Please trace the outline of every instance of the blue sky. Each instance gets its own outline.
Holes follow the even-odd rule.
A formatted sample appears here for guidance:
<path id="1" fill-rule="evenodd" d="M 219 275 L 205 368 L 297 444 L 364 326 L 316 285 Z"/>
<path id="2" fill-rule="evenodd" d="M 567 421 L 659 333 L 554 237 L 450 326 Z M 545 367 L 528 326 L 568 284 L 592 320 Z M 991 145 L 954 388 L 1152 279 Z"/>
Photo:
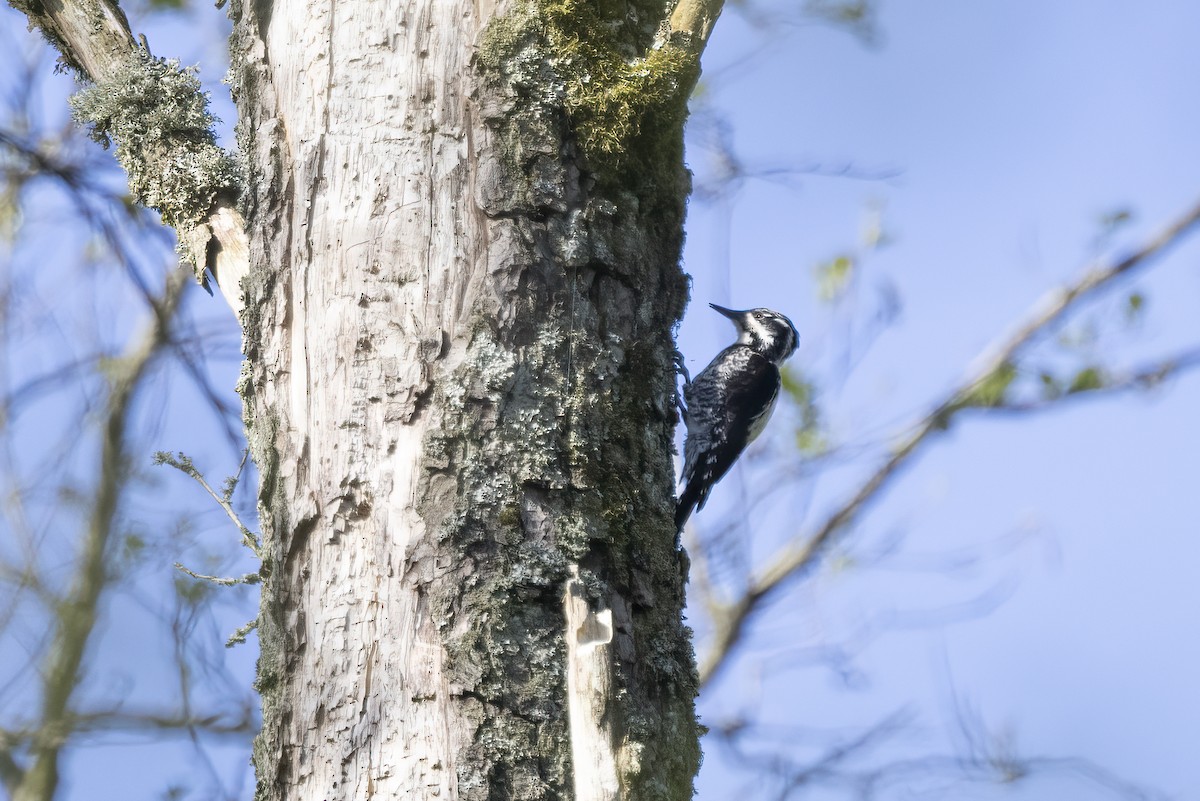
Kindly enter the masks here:
<path id="1" fill-rule="evenodd" d="M 1044 291 L 1077 275 L 1092 260 L 1131 248 L 1200 198 L 1200 104 L 1195 103 L 1200 6 L 1186 2 L 926 2 L 884 4 L 874 46 L 827 26 L 754 25 L 751 12 L 726 11 L 710 44 L 689 157 L 700 183 L 711 173 L 698 134 L 713 115 L 727 121 L 739 160 L 753 168 L 850 168 L 853 178 L 800 173 L 781 182 L 745 180 L 731 197 L 691 204 L 685 265 L 694 278 L 692 307 L 680 330 L 680 345 L 694 373 L 730 338 L 729 324 L 704 305 L 771 306 L 791 315 L 803 338 L 793 366 L 817 385 L 831 443 L 853 443 L 856 458 L 782 490 L 738 528 L 751 563 L 762 565 L 780 541 L 810 526 L 844 497 L 889 441 L 953 385 L 982 348 L 1009 327 Z M 812 576 L 782 595 L 757 621 L 745 651 L 701 701 L 705 721 L 714 726 L 740 712 L 772 723 L 767 745 L 805 754 L 807 729 L 825 730 L 811 750 L 905 708 L 910 725 L 871 754 L 875 762 L 963 751 L 956 718 L 970 708 L 1023 756 L 1084 757 L 1122 777 L 1182 798 L 1200 797 L 1200 693 L 1193 678 L 1200 666 L 1200 592 L 1191 576 L 1198 561 L 1200 376 L 1185 376 L 1154 392 L 1079 403 L 1029 417 L 969 416 L 930 445 Z M 1034 364 L 1063 364 L 1094 357 L 1121 367 L 1197 344 L 1199 235 L 1146 274 L 1080 310 L 1065 330 L 1085 343 L 1065 356 L 1051 338 L 1030 353 Z M 153 798 L 169 780 L 193 781 L 196 762 L 189 748 L 133 747 L 133 737 L 106 748 L 80 749 L 70 764 L 71 799 Z M 145 604 L 134 591 L 114 599 L 103 631 L 101 692 L 130 684 L 169 697 L 174 677 L 141 666 L 170 663 L 167 647 L 141 633 Z M 883 797 L 1110 799 L 1111 792 L 1076 776 L 1042 775 L 1014 784 L 961 783 L 945 771 L 899 784 Z M 695 524 L 711 532 L 798 458 L 790 445 L 794 418 L 782 412 L 755 449 L 754 467 L 726 478 Z M 186 382 L 174 376 L 145 450 L 184 450 L 218 478 L 236 466 L 236 449 L 193 422 Z M 223 70 L 220 14 L 204 4 L 149 29 L 154 51 L 201 63 L 206 83 L 219 93 Z M 712 743 L 699 781 L 700 799 L 768 798 L 769 783 Z M 254 599 L 245 593 L 221 605 L 219 626 L 196 632 L 246 685 L 252 677 L 253 648 L 221 651 L 219 641 L 254 612 Z M 835 305 L 818 300 L 815 267 L 845 252 L 858 257 L 851 290 Z M 229 791 L 248 798 L 243 752 L 225 745 L 214 756 Z M 218 512 L 198 518 L 193 548 L 233 547 Z M 805 662 L 812 650 L 865 628 L 875 636 L 855 639 L 839 661 Z M 196 499 L 185 478 L 158 474 L 154 488 L 182 506 Z M 188 305 L 201 320 L 223 325 L 220 304 L 194 292 Z M 868 330 L 883 296 L 899 299 L 899 316 L 880 332 Z M 1146 295 L 1146 312 L 1133 326 L 1123 323 L 1122 299 L 1135 290 Z M 866 250 L 859 242 L 864 221 L 878 218 L 888 245 Z M 1104 240 L 1099 219 L 1122 208 L 1133 221 Z M 236 361 L 213 364 L 216 387 L 232 390 Z M 159 593 L 164 580 L 150 576 L 139 592 Z M 849 341 L 857 357 L 852 370 L 842 360 Z M 218 97 L 217 112 L 231 122 L 229 102 Z"/>
<path id="2" fill-rule="evenodd" d="M 723 17 L 706 58 L 706 102 L 729 120 L 738 152 L 758 166 L 845 166 L 886 180 L 805 177 L 786 187 L 749 180 L 732 204 L 692 204 L 687 255 L 696 301 L 682 329 L 682 345 L 694 370 L 727 341 L 729 330 L 701 302 L 774 306 L 792 315 L 804 340 L 792 365 L 816 379 L 835 443 L 901 430 L 951 387 L 981 348 L 1008 329 L 1044 291 L 1079 274 L 1094 257 L 1124 252 L 1200 199 L 1200 107 L 1193 100 L 1200 8 L 1192 4 L 925 2 L 884 5 L 876 48 L 823 28 L 760 31 L 736 13 Z M 955 703 L 969 705 L 1027 756 L 1083 756 L 1127 779 L 1182 797 L 1200 796 L 1200 774 L 1192 757 L 1200 743 L 1200 695 L 1191 679 L 1200 661 L 1194 612 L 1200 599 L 1189 567 L 1200 554 L 1197 541 L 1200 379 L 1189 375 L 1155 392 L 1076 404 L 1029 418 L 973 416 L 934 443 L 861 521 L 836 556 L 862 559 L 880 540 L 900 539 L 887 565 L 828 568 L 774 604 L 748 655 L 701 706 L 712 723 L 739 706 L 739 691 L 751 687 L 777 722 L 832 727 L 867 724 L 900 707 L 915 709 L 913 726 L 882 757 L 946 751 L 954 743 Z M 1083 354 L 1116 365 L 1134 364 L 1196 344 L 1200 242 L 1190 241 L 1152 271 L 1079 311 L 1065 331 L 1100 330 Z M 801 531 L 842 498 L 872 460 L 855 463 L 784 492 L 794 498 L 742 527 L 760 564 L 777 529 Z M 827 667 L 787 670 L 786 641 L 831 642 L 855 622 L 879 618 L 922 625 L 881 635 L 841 668 L 852 680 Z M 815 300 L 814 267 L 856 246 L 864 217 L 878 209 L 893 242 L 861 258 L 856 289 L 837 309 Z M 956 784 L 927 790 L 934 797 L 1111 798 L 1095 784 L 1046 776 L 1003 788 Z M 837 365 L 848 319 L 868 317 L 882 286 L 900 297 L 901 313 L 848 375 Z M 698 523 L 719 526 L 721 512 L 760 484 L 775 483 L 786 452 L 788 422 L 774 420 L 763 466 L 720 488 Z M 762 785 L 710 747 L 700 797 L 717 798 Z M 1122 324 L 1121 301 L 1135 289 L 1147 297 L 1147 315 L 1132 327 Z M 1099 218 L 1120 208 L 1132 211 L 1133 223 L 1101 242 Z M 975 548 L 994 555 L 969 571 L 950 571 L 948 555 Z M 1005 599 L 985 616 L 953 615 L 958 604 L 978 596 Z M 1052 338 L 1032 352 L 1034 365 L 1061 360 Z M 703 178 L 703 161 L 695 149 L 689 157 Z M 955 622 L 937 625 L 939 608 Z"/>

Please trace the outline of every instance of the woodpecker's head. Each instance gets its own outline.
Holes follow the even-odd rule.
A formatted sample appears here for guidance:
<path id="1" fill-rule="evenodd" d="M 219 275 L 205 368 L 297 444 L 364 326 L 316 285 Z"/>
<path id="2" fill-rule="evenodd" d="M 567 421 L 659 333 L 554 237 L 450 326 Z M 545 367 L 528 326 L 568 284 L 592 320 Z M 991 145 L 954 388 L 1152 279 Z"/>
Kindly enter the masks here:
<path id="1" fill-rule="evenodd" d="M 742 311 L 728 309 L 715 304 L 709 304 L 711 308 L 733 321 L 739 332 L 739 343 L 750 347 L 777 365 L 782 365 L 796 350 L 798 343 L 798 333 L 789 319 L 780 313 L 764 308 L 758 308 Z"/>

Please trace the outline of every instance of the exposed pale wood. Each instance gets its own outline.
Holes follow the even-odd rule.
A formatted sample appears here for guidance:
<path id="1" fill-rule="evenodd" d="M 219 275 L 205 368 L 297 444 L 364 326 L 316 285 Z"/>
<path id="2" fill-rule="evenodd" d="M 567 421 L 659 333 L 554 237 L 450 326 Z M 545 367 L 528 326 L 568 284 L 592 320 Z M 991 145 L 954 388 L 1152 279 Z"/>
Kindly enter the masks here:
<path id="1" fill-rule="evenodd" d="M 219 200 L 218 205 L 212 212 L 205 223 L 195 227 L 192 231 L 188 247 L 210 270 L 223 297 L 239 321 L 243 305 L 242 282 L 249 268 L 248 242 L 243 219 L 236 209 Z"/>
<path id="2" fill-rule="evenodd" d="M 688 38 L 690 47 L 698 54 L 704 50 L 716 22 L 723 8 L 724 0 L 678 0 L 669 17 L 669 24 L 666 28 L 667 34 L 683 34 Z"/>
<path id="3" fill-rule="evenodd" d="M 575 801 L 617 801 L 621 796 L 617 773 L 616 738 L 613 727 L 615 717 L 610 710 L 617 704 L 613 694 L 613 660 L 611 645 L 614 635 L 612 613 L 609 609 L 591 610 L 579 577 L 578 565 L 572 565 L 564 594 L 566 624 L 565 639 L 567 646 L 567 699 L 570 728 Z"/>

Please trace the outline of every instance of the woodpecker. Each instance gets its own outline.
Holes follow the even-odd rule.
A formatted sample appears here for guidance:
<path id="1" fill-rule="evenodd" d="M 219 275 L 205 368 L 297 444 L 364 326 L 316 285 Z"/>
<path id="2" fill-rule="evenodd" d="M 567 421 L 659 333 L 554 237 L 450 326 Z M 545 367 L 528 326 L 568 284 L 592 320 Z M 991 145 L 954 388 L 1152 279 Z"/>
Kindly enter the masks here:
<path id="1" fill-rule="evenodd" d="M 738 330 L 738 340 L 720 352 L 695 379 L 685 384 L 683 392 L 685 407 L 683 415 L 687 430 L 682 480 L 684 488 L 678 499 L 675 516 L 677 530 L 681 531 L 692 511 L 703 508 L 711 489 L 727 472 L 742 452 L 763 430 L 774 408 L 781 384 L 780 366 L 797 350 L 798 333 L 787 316 L 765 308 L 736 311 L 709 303 L 711 308 L 731 320 Z"/>

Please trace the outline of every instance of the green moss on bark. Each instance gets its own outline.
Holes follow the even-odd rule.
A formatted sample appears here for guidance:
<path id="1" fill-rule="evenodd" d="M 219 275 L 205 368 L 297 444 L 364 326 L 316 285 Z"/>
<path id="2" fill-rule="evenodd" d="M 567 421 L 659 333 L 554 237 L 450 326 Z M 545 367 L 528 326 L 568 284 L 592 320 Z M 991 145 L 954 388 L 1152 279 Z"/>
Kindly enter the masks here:
<path id="1" fill-rule="evenodd" d="M 642 30 L 640 36 L 629 37 L 627 18 L 661 20 L 667 11 L 662 3 L 595 3 L 584 0 L 544 0 L 539 4 L 547 22 L 547 40 L 567 80 L 566 107 L 573 120 L 585 154 L 603 162 L 618 165 L 631 157 L 630 147 L 650 123 L 668 126 L 681 122 L 686 113 L 686 98 L 695 79 L 696 56 L 669 42 L 655 48 Z M 637 46 L 630 48 L 630 38 Z"/>
<path id="2" fill-rule="evenodd" d="M 657 24 L 666 15 L 666 6 L 657 0 L 594 3 L 586 0 L 530 0 L 516 4 L 510 13 L 491 22 L 482 36 L 477 58 L 484 71 L 505 78 L 517 91 L 545 105 L 560 104 L 567 116 L 583 157 L 596 175 L 622 183 L 636 173 L 673 191 L 676 178 L 673 168 L 682 154 L 682 122 L 686 118 L 688 97 L 700 71 L 697 54 L 673 41 L 656 42 Z"/>
<path id="3" fill-rule="evenodd" d="M 459 785 L 467 799 L 553 799 L 566 794 L 570 785 L 564 688 L 562 589 L 572 563 L 582 565 L 581 578 L 597 607 L 619 605 L 623 659 L 616 668 L 618 724 L 623 782 L 633 799 L 672 801 L 688 798 L 699 757 L 692 701 L 697 689 L 689 633 L 679 619 L 683 601 L 681 561 L 671 519 L 670 401 L 670 348 L 659 341 L 627 348 L 597 343 L 595 318 L 573 330 L 561 324 L 572 314 L 569 298 L 501 333 L 483 320 L 477 326 L 465 360 L 438 390 L 446 423 L 426 441 L 426 470 L 432 486 L 453 476 L 454 493 L 445 497 L 432 492 L 422 511 L 427 520 L 442 520 L 438 539 L 461 555 L 461 581 L 448 580 L 434 600 L 435 616 L 447 644 L 447 680 L 459 687 L 479 730 L 475 752 L 460 762 Z M 591 303 L 577 298 L 573 311 L 585 319 L 595 314 Z"/>
<path id="4" fill-rule="evenodd" d="M 455 631 L 455 604 L 487 611 L 486 620 L 509 621 L 517 608 L 543 610 L 529 652 L 547 655 L 534 683 L 562 704 L 561 590 L 568 565 L 574 563 L 593 605 L 613 610 L 618 761 L 625 795 L 644 801 L 689 799 L 700 752 L 693 706 L 696 682 L 690 633 L 681 621 L 686 557 L 677 549 L 673 521 L 673 377 L 671 331 L 686 301 L 686 281 L 678 266 L 688 177 L 682 162 L 682 126 L 697 67 L 694 57 L 670 42 L 656 46 L 663 2 L 527 0 L 487 26 L 477 55 L 483 112 L 502 149 L 482 171 L 482 210 L 528 247 L 528 264 L 512 266 L 524 288 L 503 331 L 481 322 L 466 373 L 450 383 L 478 387 L 473 371 L 513 370 L 506 380 L 491 383 L 494 395 L 464 393 L 463 428 L 448 428 L 440 446 L 451 464 L 478 458 L 499 442 L 499 453 L 471 470 L 509 494 L 480 507 L 467 491 L 448 520 L 447 536 L 484 556 L 479 565 L 536 578 L 524 586 L 497 581 L 447 597 L 447 632 Z M 499 623 L 447 646 L 482 687 L 491 671 L 521 668 L 498 656 L 497 644 L 521 632 Z M 520 530 L 500 533 L 494 523 L 509 508 L 521 509 Z M 537 551 L 524 551 L 506 540 L 513 535 L 539 542 Z M 539 730 L 560 732 L 563 720 L 554 720 Z M 491 655 L 479 667 L 477 649 Z"/>

